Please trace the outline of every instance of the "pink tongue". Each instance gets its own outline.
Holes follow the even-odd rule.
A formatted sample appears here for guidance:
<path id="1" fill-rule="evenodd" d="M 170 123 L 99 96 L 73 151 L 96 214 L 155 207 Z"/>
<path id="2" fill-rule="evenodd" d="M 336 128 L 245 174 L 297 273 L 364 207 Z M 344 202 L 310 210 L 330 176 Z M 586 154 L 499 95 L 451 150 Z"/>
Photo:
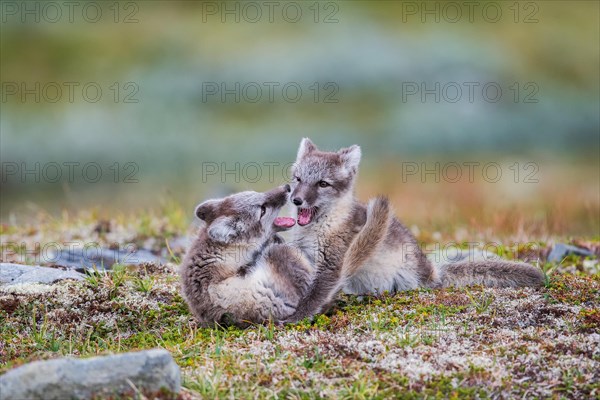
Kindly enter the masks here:
<path id="1" fill-rule="evenodd" d="M 274 223 L 275 225 L 280 227 L 289 228 L 295 225 L 296 221 L 292 218 L 288 217 L 279 217 L 275 218 Z"/>
<path id="2" fill-rule="evenodd" d="M 311 214 L 310 209 L 300 209 L 298 215 L 298 224 L 302 226 L 307 225 L 311 220 Z"/>

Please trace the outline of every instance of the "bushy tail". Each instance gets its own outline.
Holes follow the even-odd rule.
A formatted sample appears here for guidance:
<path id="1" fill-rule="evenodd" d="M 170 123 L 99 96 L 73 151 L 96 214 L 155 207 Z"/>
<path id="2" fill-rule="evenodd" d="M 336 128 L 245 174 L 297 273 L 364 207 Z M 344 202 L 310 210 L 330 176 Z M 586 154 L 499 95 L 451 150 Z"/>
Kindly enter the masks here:
<path id="1" fill-rule="evenodd" d="M 544 286 L 546 279 L 542 270 L 529 264 L 521 262 L 501 261 L 494 260 L 490 261 L 464 261 L 444 264 L 439 267 L 441 282 L 442 287 L 454 286 L 459 287 L 471 285 L 482 285 L 488 287 L 523 287 L 527 286 L 534 287 Z"/>
<path id="2" fill-rule="evenodd" d="M 380 196 L 369 201 L 367 208 L 367 218 L 365 224 L 353 239 L 344 257 L 341 275 L 344 280 L 354 275 L 359 268 L 375 253 L 379 244 L 383 242 L 387 233 L 391 219 L 391 213 L 388 200 L 387 198 Z"/>

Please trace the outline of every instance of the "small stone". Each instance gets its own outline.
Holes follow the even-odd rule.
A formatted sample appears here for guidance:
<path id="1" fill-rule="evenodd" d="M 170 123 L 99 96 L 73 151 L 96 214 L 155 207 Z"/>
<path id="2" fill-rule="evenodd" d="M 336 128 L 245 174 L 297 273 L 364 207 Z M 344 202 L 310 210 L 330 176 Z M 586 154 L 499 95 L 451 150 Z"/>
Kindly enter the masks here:
<path id="1" fill-rule="evenodd" d="M 156 393 L 162 390 L 174 395 L 180 391 L 181 379 L 179 368 L 168 351 L 161 349 L 155 349 L 138 352 L 96 357 L 85 359 L 64 358 L 46 361 L 36 361 L 11 370 L 0 377 L 0 399 L 7 400 L 28 399 L 32 400 L 43 399 L 47 400 L 60 399 L 90 399 L 96 397 L 131 396 L 138 392 L 145 393 Z"/>
<path id="2" fill-rule="evenodd" d="M 82 280 L 84 276 L 77 272 L 68 270 L 66 271 L 54 268 L 6 263 L 0 263 L 0 286 L 8 286 L 24 284 L 51 284 L 57 281 L 68 279 Z"/>
<path id="3" fill-rule="evenodd" d="M 62 266 L 74 269 L 81 272 L 90 271 L 94 269 L 103 270 L 109 270 L 114 264 L 133 265 L 139 265 L 149 263 L 164 263 L 165 261 L 162 257 L 144 249 L 131 249 L 125 250 L 105 248 L 91 248 L 87 249 L 79 248 L 73 249 L 64 249 L 51 255 L 52 263 L 54 265 Z"/>
<path id="4" fill-rule="evenodd" d="M 586 249 L 562 243 L 557 243 L 559 244 L 554 245 L 547 259 L 548 262 L 559 262 L 563 260 L 567 255 L 574 254 L 580 256 L 594 256 L 594 253 Z"/>

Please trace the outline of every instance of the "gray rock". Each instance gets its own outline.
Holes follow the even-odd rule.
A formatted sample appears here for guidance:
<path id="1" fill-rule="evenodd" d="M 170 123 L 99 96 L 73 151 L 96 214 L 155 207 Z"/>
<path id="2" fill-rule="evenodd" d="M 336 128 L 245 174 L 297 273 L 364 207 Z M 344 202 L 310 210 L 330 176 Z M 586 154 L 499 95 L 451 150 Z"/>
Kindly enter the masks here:
<path id="1" fill-rule="evenodd" d="M 180 370 L 168 351 L 159 349 L 82 359 L 65 358 L 46 361 L 38 361 L 27 364 L 12 370 L 0 377 L 0 396 L 1 400 L 70 399 L 89 399 L 95 396 L 117 396 L 138 391 L 150 393 L 165 389 L 172 393 L 178 393 L 180 389 Z"/>
<path id="2" fill-rule="evenodd" d="M 65 271 L 58 269 L 38 266 L 34 266 L 6 263 L 0 263 L 0 286 L 7 286 L 21 284 L 39 283 L 46 284 L 51 284 L 59 280 L 70 279 L 81 280 L 85 277 L 78 272 L 72 271 Z"/>
<path id="3" fill-rule="evenodd" d="M 52 265 L 58 265 L 68 267 L 80 272 L 84 272 L 95 268 L 99 270 L 107 270 L 117 263 L 125 265 L 138 265 L 148 263 L 164 263 L 165 259 L 147 250 L 139 249 L 134 251 L 120 250 L 115 250 L 107 248 L 94 248 L 84 249 L 79 248 L 75 249 L 63 249 L 59 252 L 51 254 Z"/>
<path id="4" fill-rule="evenodd" d="M 594 253 L 586 249 L 562 243 L 557 243 L 559 244 L 554 245 L 547 259 L 548 262 L 559 262 L 563 260 L 567 255 L 574 254 L 580 256 L 594 256 Z"/>

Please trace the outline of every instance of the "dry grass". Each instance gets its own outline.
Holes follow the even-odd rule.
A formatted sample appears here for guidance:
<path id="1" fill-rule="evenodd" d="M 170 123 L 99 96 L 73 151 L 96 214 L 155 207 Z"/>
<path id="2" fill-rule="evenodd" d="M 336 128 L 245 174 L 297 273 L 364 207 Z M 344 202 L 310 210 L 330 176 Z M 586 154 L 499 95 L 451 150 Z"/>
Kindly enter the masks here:
<path id="1" fill-rule="evenodd" d="M 424 232 L 439 232 L 446 240 L 458 240 L 480 238 L 520 241 L 540 240 L 545 241 L 555 238 L 566 238 L 574 236 L 589 236 L 600 239 L 600 182 L 597 170 L 598 160 L 578 161 L 571 164 L 546 162 L 536 162 L 536 169 L 523 167 L 529 161 L 497 160 L 502 176 L 494 183 L 496 169 L 491 166 L 484 177 L 483 167 L 492 161 L 470 160 L 420 160 L 415 162 L 418 169 L 413 175 L 406 165 L 391 161 L 376 170 L 365 170 L 359 177 L 359 195 L 363 200 L 380 192 L 389 196 L 398 216 L 409 226 L 415 224 Z M 448 168 L 445 176 L 442 168 L 456 162 L 461 166 L 462 178 L 452 183 L 456 169 Z M 471 183 L 465 162 L 479 162 L 479 166 L 474 166 Z M 421 175 L 426 168 L 433 170 L 438 162 L 440 173 Z M 519 162 L 519 176 L 515 178 L 514 162 Z"/>

